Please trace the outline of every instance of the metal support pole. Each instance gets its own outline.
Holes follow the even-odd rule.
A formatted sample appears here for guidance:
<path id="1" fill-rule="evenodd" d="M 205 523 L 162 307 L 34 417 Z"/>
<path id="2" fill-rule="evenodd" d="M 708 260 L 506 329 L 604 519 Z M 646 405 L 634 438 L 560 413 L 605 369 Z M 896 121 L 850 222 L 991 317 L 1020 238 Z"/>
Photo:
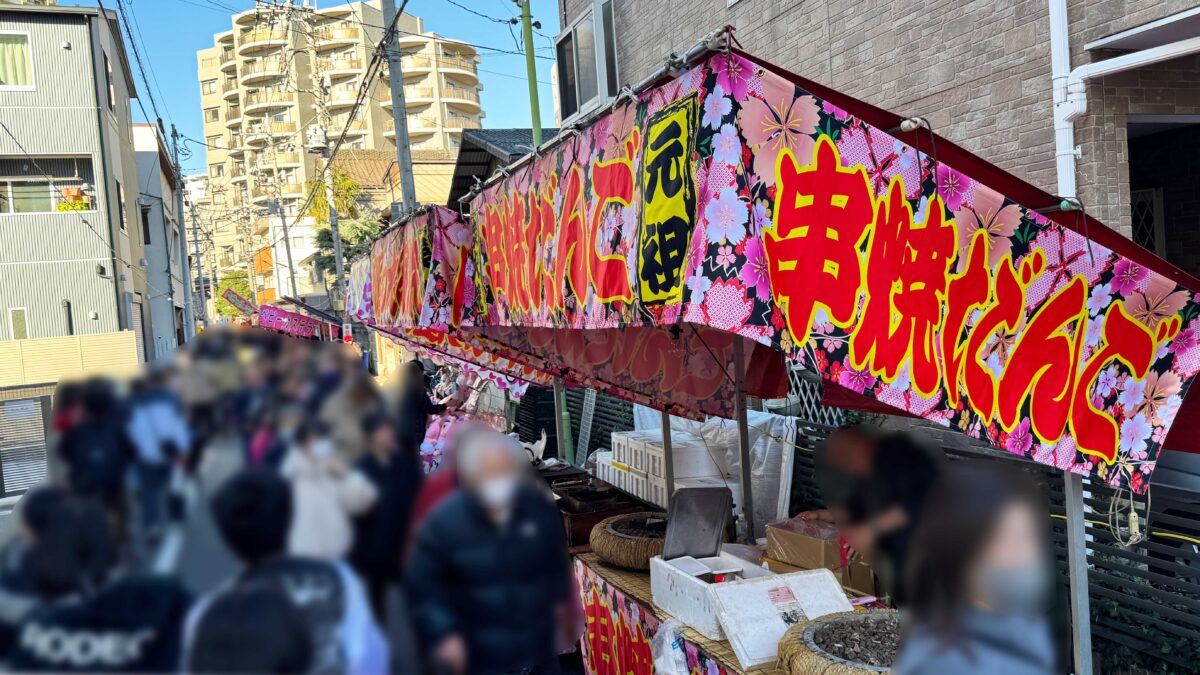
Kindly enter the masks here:
<path id="1" fill-rule="evenodd" d="M 540 118 L 540 110 L 533 39 L 533 31 L 531 10 L 530 5 L 532 0 L 520 0 L 521 20 L 523 27 L 523 36 L 532 123 L 532 136 L 534 149 L 542 144 L 542 133 Z"/>
<path id="2" fill-rule="evenodd" d="M 180 269 L 184 292 L 184 333 L 185 339 L 190 339 L 195 335 L 196 325 L 193 293 L 191 283 L 191 272 L 187 247 L 187 236 L 184 203 L 184 185 L 179 156 L 179 135 L 174 125 L 171 126 L 173 163 L 176 182 L 175 191 L 175 206 L 179 236 Z M 196 221 L 193 217 L 193 229 Z M 193 235 L 194 241 L 197 236 Z"/>
<path id="3" fill-rule="evenodd" d="M 558 457 L 569 464 L 574 464 L 574 450 L 571 437 L 570 417 L 566 407 L 566 392 L 563 378 L 553 378 L 553 390 L 556 424 L 556 435 L 558 446 Z"/>
<path id="4" fill-rule="evenodd" d="M 1090 606 L 1088 580 L 1087 548 L 1083 494 L 1082 475 L 1064 471 L 1065 508 L 1067 523 L 1069 586 L 1074 670 L 1075 675 L 1091 675 L 1093 671 L 1092 656 Z"/>
<path id="5" fill-rule="evenodd" d="M 281 222 L 290 282 L 291 294 L 293 298 L 297 298 L 297 287 L 291 247 L 289 228 L 286 215 L 283 208 L 282 203 L 276 200 L 276 204 Z"/>
<path id="6" fill-rule="evenodd" d="M 664 457 L 664 469 L 665 491 L 666 502 L 665 507 L 669 510 L 675 489 L 672 440 L 670 418 L 670 414 L 664 410 L 661 413 L 661 419 L 663 439 Z"/>
<path id="7" fill-rule="evenodd" d="M 417 204 L 407 121 L 407 115 L 401 58 L 395 33 L 393 30 L 386 39 L 384 47 L 389 66 L 389 81 L 396 138 L 396 157 L 400 180 L 403 209 L 407 213 L 415 209 Z M 397 11 L 394 0 L 380 0 L 384 26 L 391 26 L 396 18 Z M 394 223 L 401 219 L 393 207 L 390 221 Z"/>
<path id="8" fill-rule="evenodd" d="M 734 338 L 734 373 L 736 390 L 735 397 L 735 411 L 739 436 L 739 458 L 742 511 L 745 524 L 744 528 L 746 543 L 754 543 L 756 536 L 754 528 L 752 482 L 752 462 L 748 428 L 745 388 L 745 374 L 744 347 L 742 339 Z"/>

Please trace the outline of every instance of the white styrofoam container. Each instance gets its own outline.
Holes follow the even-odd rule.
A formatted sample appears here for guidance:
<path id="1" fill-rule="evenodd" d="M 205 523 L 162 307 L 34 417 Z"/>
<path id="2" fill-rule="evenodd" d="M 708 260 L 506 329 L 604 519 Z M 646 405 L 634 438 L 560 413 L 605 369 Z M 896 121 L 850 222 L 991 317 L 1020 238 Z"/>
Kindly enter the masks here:
<path id="1" fill-rule="evenodd" d="M 829 569 L 818 569 L 779 575 L 771 579 L 760 578 L 739 580 L 717 585 L 712 591 L 714 606 L 726 637 L 729 641 L 743 670 L 752 670 L 772 666 L 777 663 L 779 641 L 790 625 L 802 619 L 812 620 L 832 614 L 853 611 L 840 584 Z"/>
<path id="2" fill-rule="evenodd" d="M 612 457 L 613 453 L 610 451 L 598 451 L 595 455 L 595 477 L 603 481 L 611 483 L 612 465 Z"/>
<path id="3" fill-rule="evenodd" d="M 710 639 L 720 640 L 725 637 L 718 618 L 716 605 L 712 595 L 712 588 L 721 584 L 708 584 L 678 568 L 669 561 L 663 561 L 660 555 L 650 559 L 651 592 L 654 604 Z M 716 557 L 699 559 L 711 567 L 715 566 L 740 568 L 745 579 L 775 576 L 775 574 L 750 562 L 722 552 Z"/>
<path id="4" fill-rule="evenodd" d="M 676 479 L 721 475 L 721 470 L 714 458 L 717 452 L 724 452 L 719 448 L 709 448 L 699 441 L 683 441 L 672 445 L 673 474 Z M 645 443 L 645 471 L 649 474 L 665 477 L 665 448 L 659 443 Z"/>

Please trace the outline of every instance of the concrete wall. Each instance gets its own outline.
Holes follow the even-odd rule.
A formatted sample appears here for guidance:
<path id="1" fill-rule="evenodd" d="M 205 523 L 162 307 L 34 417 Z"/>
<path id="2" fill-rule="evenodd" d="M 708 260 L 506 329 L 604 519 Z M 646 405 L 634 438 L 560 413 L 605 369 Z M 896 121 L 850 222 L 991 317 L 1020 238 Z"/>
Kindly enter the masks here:
<path id="1" fill-rule="evenodd" d="M 668 52 L 685 49 L 702 36 L 729 23 L 746 50 L 796 73 L 898 114 L 927 117 L 937 132 L 991 162 L 1047 191 L 1056 192 L 1047 0 L 990 1 L 986 0 L 739 0 L 729 8 L 726 0 L 616 0 L 614 4 L 619 78 L 622 83 L 636 82 L 660 66 Z M 1192 112 L 1197 102 L 1192 88 L 1200 82 L 1200 65 L 1186 58 L 1143 70 L 1135 84 L 1123 75 L 1117 83 L 1099 82 L 1089 90 L 1089 115 L 1077 124 L 1077 140 L 1083 151 L 1079 163 L 1079 192 L 1089 212 L 1128 235 L 1130 220 L 1125 122 L 1134 111 Z M 1072 62 L 1075 66 L 1106 55 L 1084 52 L 1085 43 L 1194 6 L 1193 0 L 1070 0 Z M 592 0 L 559 0 L 563 26 L 594 5 Z M 1163 82 L 1190 83 L 1170 94 Z"/>

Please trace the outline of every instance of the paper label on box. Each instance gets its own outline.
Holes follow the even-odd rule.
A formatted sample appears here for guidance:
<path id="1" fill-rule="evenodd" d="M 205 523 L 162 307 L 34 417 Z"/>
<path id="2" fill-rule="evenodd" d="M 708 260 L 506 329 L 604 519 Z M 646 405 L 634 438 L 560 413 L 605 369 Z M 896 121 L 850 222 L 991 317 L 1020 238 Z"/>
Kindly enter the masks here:
<path id="1" fill-rule="evenodd" d="M 779 586 L 768 590 L 768 596 L 779 616 L 787 626 L 793 625 L 807 619 L 791 588 L 787 586 Z"/>

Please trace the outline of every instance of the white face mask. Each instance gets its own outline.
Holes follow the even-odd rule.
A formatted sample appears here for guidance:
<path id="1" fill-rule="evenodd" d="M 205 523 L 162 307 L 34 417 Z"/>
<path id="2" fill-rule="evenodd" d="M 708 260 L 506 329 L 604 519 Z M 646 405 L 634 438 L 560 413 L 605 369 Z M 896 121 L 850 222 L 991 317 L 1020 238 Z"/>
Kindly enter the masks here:
<path id="1" fill-rule="evenodd" d="M 481 485 L 478 492 L 480 500 L 486 507 L 496 509 L 507 508 L 511 506 L 519 487 L 519 479 L 513 475 L 484 481 Z"/>
<path id="2" fill-rule="evenodd" d="M 321 439 L 317 439 L 311 442 L 310 449 L 314 456 L 320 458 L 326 458 L 332 455 L 334 451 L 334 445 L 330 439 L 323 438 Z"/>

